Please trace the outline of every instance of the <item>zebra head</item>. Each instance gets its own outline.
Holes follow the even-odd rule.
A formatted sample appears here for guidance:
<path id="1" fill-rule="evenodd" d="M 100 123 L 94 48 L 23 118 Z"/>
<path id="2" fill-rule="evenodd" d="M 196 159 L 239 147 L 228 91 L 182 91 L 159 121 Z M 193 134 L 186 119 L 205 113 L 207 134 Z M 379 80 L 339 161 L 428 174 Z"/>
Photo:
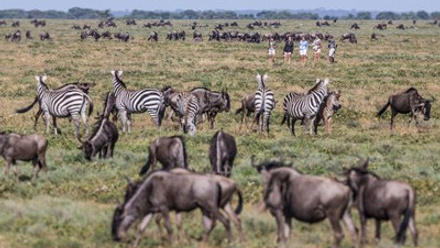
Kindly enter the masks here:
<path id="1" fill-rule="evenodd" d="M 190 122 L 189 122 L 184 125 L 184 132 L 189 134 L 190 136 L 194 136 L 196 132 L 196 127 L 194 123 Z"/>
<path id="2" fill-rule="evenodd" d="M 257 74 L 256 79 L 256 81 L 258 85 L 258 89 L 264 89 L 265 87 L 265 83 L 268 79 L 269 77 L 267 73 L 266 72 L 263 76 L 263 77 L 259 74 Z"/>
<path id="3" fill-rule="evenodd" d="M 119 81 L 120 80 L 120 76 L 121 77 L 123 73 L 122 69 L 121 71 L 116 71 L 112 70 L 111 73 L 116 79 L 117 77 Z"/>

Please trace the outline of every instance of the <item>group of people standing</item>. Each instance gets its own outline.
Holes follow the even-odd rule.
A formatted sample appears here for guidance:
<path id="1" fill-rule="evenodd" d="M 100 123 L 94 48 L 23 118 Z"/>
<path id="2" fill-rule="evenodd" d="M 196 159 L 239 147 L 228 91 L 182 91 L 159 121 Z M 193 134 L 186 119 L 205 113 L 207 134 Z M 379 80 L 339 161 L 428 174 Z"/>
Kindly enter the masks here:
<path id="1" fill-rule="evenodd" d="M 292 55 L 294 48 L 294 44 L 293 40 L 290 35 L 285 42 L 283 50 L 284 56 L 284 63 L 288 62 L 290 65 Z M 300 62 L 305 64 L 308 58 L 307 52 L 308 52 L 309 43 L 306 39 L 305 36 L 301 36 L 301 41 L 300 39 L 299 44 Z M 314 53 L 314 61 L 315 63 L 319 62 L 321 57 L 322 43 L 319 37 L 315 37 L 315 39 L 312 44 L 312 46 Z M 269 61 L 275 62 L 276 56 L 276 50 L 277 45 L 273 38 L 270 38 L 269 43 L 269 48 L 268 53 L 269 57 Z M 336 49 L 336 45 L 334 40 L 331 40 L 328 45 L 329 51 L 329 56 L 328 58 L 331 63 L 333 63 Z"/>

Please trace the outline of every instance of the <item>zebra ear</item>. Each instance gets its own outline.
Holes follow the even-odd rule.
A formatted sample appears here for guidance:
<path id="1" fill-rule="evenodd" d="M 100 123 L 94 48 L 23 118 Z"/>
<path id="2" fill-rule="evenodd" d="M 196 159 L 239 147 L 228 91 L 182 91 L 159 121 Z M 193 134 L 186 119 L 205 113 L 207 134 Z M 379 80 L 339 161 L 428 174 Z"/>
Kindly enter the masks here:
<path id="1" fill-rule="evenodd" d="M 256 77 L 256 81 L 259 85 L 261 81 L 261 75 L 259 74 L 258 73 Z"/>
<path id="2" fill-rule="evenodd" d="M 119 71 L 118 72 L 118 77 L 121 77 L 123 73 L 123 71 L 121 70 Z"/>
<path id="3" fill-rule="evenodd" d="M 111 70 L 111 73 L 114 77 L 115 75 L 115 71 L 113 70 Z"/>
<path id="4" fill-rule="evenodd" d="M 263 81 L 266 83 L 269 77 L 267 73 L 265 73 L 263 77 Z"/>
<path id="5" fill-rule="evenodd" d="M 41 77 L 41 81 L 44 82 L 46 81 L 47 77 L 48 76 L 44 75 Z"/>
<path id="6" fill-rule="evenodd" d="M 324 85 L 328 85 L 330 81 L 329 78 L 326 78 L 324 81 Z"/>
<path id="7" fill-rule="evenodd" d="M 36 79 L 39 84 L 40 80 L 40 76 L 38 75 L 34 77 L 36 78 L 34 79 Z"/>
<path id="8" fill-rule="evenodd" d="M 322 81 L 320 80 L 322 79 L 318 78 L 316 79 L 316 83 L 318 83 Z"/>

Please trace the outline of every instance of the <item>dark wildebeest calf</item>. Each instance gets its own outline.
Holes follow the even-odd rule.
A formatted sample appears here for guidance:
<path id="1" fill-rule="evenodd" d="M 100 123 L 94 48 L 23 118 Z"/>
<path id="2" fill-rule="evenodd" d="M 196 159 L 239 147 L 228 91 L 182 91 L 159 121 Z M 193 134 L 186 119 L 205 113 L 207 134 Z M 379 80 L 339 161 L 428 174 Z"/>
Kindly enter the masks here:
<path id="1" fill-rule="evenodd" d="M 222 131 L 217 131 L 214 135 L 211 141 L 209 152 L 209 156 L 212 168 L 212 170 L 214 173 L 228 177 L 230 176 L 237 150 L 236 142 L 234 137 Z"/>
<path id="2" fill-rule="evenodd" d="M 361 243 L 366 243 L 366 225 L 368 217 L 376 219 L 376 241 L 380 242 L 380 233 L 381 221 L 391 220 L 396 234 L 396 242 L 403 245 L 405 241 L 405 233 L 408 226 L 412 234 L 414 245 L 417 246 L 418 233 L 415 224 L 415 217 L 416 197 L 414 189 L 407 184 L 391 180 L 384 180 L 367 169 L 369 161 L 365 160 L 360 167 L 352 167 L 346 172 L 349 185 L 353 191 L 356 197 L 355 204 L 359 212 L 361 223 Z M 400 219 L 403 214 L 403 220 Z"/>
<path id="3" fill-rule="evenodd" d="M 257 166 L 258 171 L 263 175 L 264 199 L 266 207 L 270 210 L 271 214 L 275 217 L 278 229 L 278 242 L 284 242 L 289 238 L 292 218 L 308 223 L 316 223 L 328 218 L 334 233 L 335 242 L 333 247 L 339 247 L 344 235 L 339 221 L 344 221 L 351 234 L 353 245 L 356 246 L 357 238 L 357 232 L 351 217 L 352 195 L 350 188 L 346 185 L 333 179 L 322 177 L 306 175 L 301 174 L 292 168 L 284 167 L 283 163 L 277 162 L 267 162 Z"/>
<path id="4" fill-rule="evenodd" d="M 390 105 L 392 111 L 391 115 L 390 128 L 393 132 L 393 122 L 394 118 L 398 113 L 405 114 L 411 114 L 410 124 L 415 119 L 417 124 L 417 120 L 416 115 L 420 113 L 424 114 L 424 120 L 429 120 L 430 118 L 431 102 L 422 98 L 422 96 L 418 94 L 417 90 L 412 87 L 399 94 L 396 94 L 390 97 L 384 107 L 378 112 L 377 116 L 380 117 L 386 110 Z"/>
<path id="5" fill-rule="evenodd" d="M 35 134 L 27 135 L 20 135 L 15 133 L 11 133 L 7 134 L 3 132 L 0 135 L 0 155 L 4 158 L 6 162 L 5 171 L 5 176 L 9 175 L 9 170 L 11 163 L 15 166 L 14 170 L 16 183 L 18 180 L 18 169 L 16 164 L 16 160 L 28 161 L 32 161 L 34 168 L 32 180 L 38 177 L 38 174 L 41 169 L 47 171 L 47 167 L 45 159 L 45 155 L 47 148 L 48 144 L 47 140 L 43 137 L 39 135 Z"/>
<path id="6" fill-rule="evenodd" d="M 337 91 L 333 92 L 329 92 L 327 96 L 324 99 L 318 111 L 316 118 L 314 122 L 314 130 L 317 135 L 317 128 L 319 124 L 320 121 L 323 120 L 325 128 L 327 135 L 331 135 L 332 116 L 339 110 L 341 106 L 339 102 L 340 94 L 340 92 Z"/>
<path id="7" fill-rule="evenodd" d="M 231 241 L 232 237 L 229 220 L 220 212 L 221 196 L 221 185 L 211 177 L 204 175 L 192 173 L 186 173 L 178 174 L 165 171 L 156 171 L 151 174 L 144 180 L 133 195 L 123 205 L 119 205 L 115 210 L 112 223 L 112 234 L 113 240 L 118 241 L 125 238 L 129 228 L 136 220 L 141 218 L 142 220 L 138 227 L 136 238 L 132 247 L 136 247 L 140 240 L 143 232 L 154 214 L 159 213 L 164 217 L 169 241 L 171 244 L 173 240 L 173 233 L 170 222 L 169 211 L 184 212 L 188 212 L 197 208 L 201 209 L 204 216 L 214 218 L 222 222 L 226 230 L 228 236 L 228 240 Z M 212 228 L 205 228 L 202 241 L 206 241 Z"/>
<path id="8" fill-rule="evenodd" d="M 172 136 L 170 137 L 160 137 L 151 142 L 149 149 L 149 155 L 146 164 L 142 168 L 139 174 L 144 175 L 149 169 L 151 165 L 153 171 L 156 166 L 157 161 L 161 162 L 164 170 L 168 170 L 177 167 L 188 168 L 186 148 L 183 136 Z"/>

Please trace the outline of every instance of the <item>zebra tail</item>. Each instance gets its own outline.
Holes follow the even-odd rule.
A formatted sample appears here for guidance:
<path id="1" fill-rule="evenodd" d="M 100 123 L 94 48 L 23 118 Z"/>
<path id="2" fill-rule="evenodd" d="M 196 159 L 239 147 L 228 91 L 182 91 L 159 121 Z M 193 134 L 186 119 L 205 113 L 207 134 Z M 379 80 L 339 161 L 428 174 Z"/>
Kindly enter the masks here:
<path id="1" fill-rule="evenodd" d="M 157 123 L 160 128 L 165 112 L 166 108 L 166 105 L 165 104 L 161 104 L 157 118 L 158 118 Z"/>
<path id="2" fill-rule="evenodd" d="M 16 113 L 20 113 L 19 114 L 28 112 L 38 101 L 38 97 L 37 95 L 31 105 L 28 106 L 24 108 L 17 110 L 16 109 Z"/>
<path id="3" fill-rule="evenodd" d="M 382 110 L 381 108 L 377 114 L 377 117 L 380 117 L 386 110 L 390 104 L 390 99 L 388 99 L 388 102 L 383 106 L 385 107 L 382 107 Z"/>

